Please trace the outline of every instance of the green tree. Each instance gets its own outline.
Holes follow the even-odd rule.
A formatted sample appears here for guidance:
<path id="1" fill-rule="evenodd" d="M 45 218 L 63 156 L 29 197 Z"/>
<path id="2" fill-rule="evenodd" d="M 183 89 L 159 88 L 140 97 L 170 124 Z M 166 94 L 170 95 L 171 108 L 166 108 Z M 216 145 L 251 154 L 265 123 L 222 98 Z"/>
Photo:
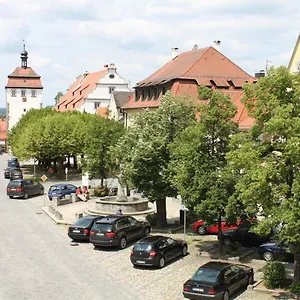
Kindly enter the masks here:
<path id="1" fill-rule="evenodd" d="M 161 101 L 160 106 L 156 111 L 147 111 L 137 114 L 134 119 L 134 124 L 128 128 L 124 136 L 117 145 L 115 152 L 117 162 L 121 167 L 121 172 L 125 182 L 145 195 L 151 201 L 156 201 L 157 213 L 157 225 L 163 228 L 166 224 L 166 196 L 177 196 L 177 191 L 172 185 L 168 166 L 170 162 L 170 152 L 168 147 L 182 130 L 188 126 L 196 122 L 195 117 L 194 110 L 187 99 L 172 96 L 170 92 L 167 92 Z"/>
<path id="2" fill-rule="evenodd" d="M 177 138 L 171 148 L 173 161 L 171 165 L 172 171 L 174 175 L 174 183 L 180 194 L 186 201 L 186 206 L 202 217 L 209 223 L 218 218 L 219 235 L 221 232 L 221 217 L 225 215 L 225 209 L 228 203 L 228 199 L 233 191 L 233 183 L 231 174 L 226 171 L 227 162 L 226 157 L 231 136 L 237 132 L 237 124 L 231 120 L 236 115 L 236 109 L 229 97 L 218 91 L 214 91 L 205 87 L 199 87 L 199 99 L 209 99 L 199 106 L 199 115 L 200 119 L 198 123 L 185 129 Z M 222 242 L 220 237 L 220 251 L 222 251 Z"/>
<path id="3" fill-rule="evenodd" d="M 265 217 L 260 224 L 262 231 L 270 230 L 270 226 L 278 226 L 278 238 L 292 244 L 294 252 L 294 282 L 300 282 L 300 166 L 299 148 L 300 144 L 300 75 L 291 75 L 285 67 L 275 68 L 270 69 L 267 77 L 261 79 L 255 84 L 250 84 L 245 87 L 245 97 L 244 101 L 250 114 L 256 121 L 250 133 L 246 134 L 240 134 L 234 137 L 228 157 L 232 171 L 238 176 L 238 181 L 235 187 L 235 193 L 230 207 L 231 213 L 238 213 L 242 210 L 253 213 L 260 214 Z"/>
<path id="4" fill-rule="evenodd" d="M 101 178 L 101 184 L 103 185 L 104 178 L 107 178 L 107 176 L 113 169 L 113 157 L 112 159 L 110 148 L 115 146 L 117 142 L 121 139 L 124 132 L 124 126 L 122 123 L 112 120 L 104 118 L 98 115 L 88 115 L 89 119 L 87 122 L 87 126 L 84 139 L 85 143 L 84 151 L 86 158 L 84 161 L 83 169 L 89 172 L 89 176 L 92 178 Z"/>
<path id="5" fill-rule="evenodd" d="M 57 105 L 59 103 L 60 99 L 63 95 L 63 94 L 60 90 L 60 93 L 59 91 L 55 97 L 55 105 Z"/>

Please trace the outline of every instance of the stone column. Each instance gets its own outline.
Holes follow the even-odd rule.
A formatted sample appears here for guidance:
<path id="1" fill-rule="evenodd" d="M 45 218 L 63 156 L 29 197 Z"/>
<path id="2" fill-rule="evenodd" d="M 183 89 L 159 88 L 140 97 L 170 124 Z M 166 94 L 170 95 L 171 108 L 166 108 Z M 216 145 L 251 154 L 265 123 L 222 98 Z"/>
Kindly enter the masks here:
<path id="1" fill-rule="evenodd" d="M 90 173 L 86 172 L 82 175 L 82 186 L 86 186 L 89 187 L 90 185 L 89 174 Z"/>

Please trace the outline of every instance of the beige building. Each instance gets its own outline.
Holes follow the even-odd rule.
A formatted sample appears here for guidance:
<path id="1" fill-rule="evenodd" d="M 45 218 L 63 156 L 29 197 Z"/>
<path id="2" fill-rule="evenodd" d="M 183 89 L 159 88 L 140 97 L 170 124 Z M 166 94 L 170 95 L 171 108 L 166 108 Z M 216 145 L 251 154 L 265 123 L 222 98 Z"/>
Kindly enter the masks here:
<path id="1" fill-rule="evenodd" d="M 292 56 L 289 63 L 288 68 L 289 69 L 290 73 L 295 74 L 299 72 L 300 70 L 300 33 L 299 35 L 296 44 L 294 48 Z"/>

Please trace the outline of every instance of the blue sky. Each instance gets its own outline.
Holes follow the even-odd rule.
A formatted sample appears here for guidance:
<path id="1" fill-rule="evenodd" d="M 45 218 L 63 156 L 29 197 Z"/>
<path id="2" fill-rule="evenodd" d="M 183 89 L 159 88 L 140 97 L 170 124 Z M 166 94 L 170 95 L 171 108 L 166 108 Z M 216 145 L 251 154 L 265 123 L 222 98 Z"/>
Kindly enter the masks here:
<path id="1" fill-rule="evenodd" d="M 180 52 L 191 50 L 196 43 L 199 48 L 213 45 L 214 40 L 221 40 L 221 52 L 252 75 L 265 67 L 268 59 L 273 66 L 287 65 L 300 32 L 300 7 L 298 0 L 212 0 L 208 1 L 192 0 L 162 0 L 158 1 L 136 0 L 7 0 L 0 0 L 0 53 L 1 57 L 0 82 L 3 88 L 0 100 L 0 107 L 5 107 L 5 96 L 4 87 L 7 81 L 7 77 L 20 63 L 20 53 L 22 49 L 22 40 L 26 39 L 26 47 L 29 54 L 28 65 L 41 75 L 44 88 L 44 106 L 54 104 L 54 98 L 58 91 L 64 92 L 79 74 L 102 70 L 104 64 L 115 63 L 119 73 L 130 81 L 132 86 L 155 71 L 171 58 L 171 47 L 178 47 Z"/>

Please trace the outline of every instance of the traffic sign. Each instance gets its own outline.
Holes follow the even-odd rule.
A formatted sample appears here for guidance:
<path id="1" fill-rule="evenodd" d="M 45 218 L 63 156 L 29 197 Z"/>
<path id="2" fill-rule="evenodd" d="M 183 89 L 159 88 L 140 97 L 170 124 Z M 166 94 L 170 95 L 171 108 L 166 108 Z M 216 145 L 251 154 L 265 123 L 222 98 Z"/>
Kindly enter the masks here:
<path id="1" fill-rule="evenodd" d="M 44 182 L 49 178 L 45 175 L 44 174 L 41 178 Z"/>

